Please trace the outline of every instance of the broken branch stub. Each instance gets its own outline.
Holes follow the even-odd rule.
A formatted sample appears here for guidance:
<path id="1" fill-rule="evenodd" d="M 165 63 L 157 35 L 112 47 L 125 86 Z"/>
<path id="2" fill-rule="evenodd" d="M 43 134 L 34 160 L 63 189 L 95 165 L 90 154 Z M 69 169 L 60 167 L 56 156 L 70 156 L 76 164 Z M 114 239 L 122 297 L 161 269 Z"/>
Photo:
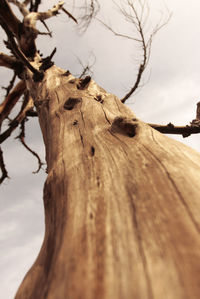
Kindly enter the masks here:
<path id="1" fill-rule="evenodd" d="M 126 118 L 128 117 L 119 116 L 114 119 L 111 126 L 111 130 L 114 134 L 116 132 L 130 137 L 134 137 L 137 133 L 138 125 L 137 121 L 136 121 L 132 119 Z"/>

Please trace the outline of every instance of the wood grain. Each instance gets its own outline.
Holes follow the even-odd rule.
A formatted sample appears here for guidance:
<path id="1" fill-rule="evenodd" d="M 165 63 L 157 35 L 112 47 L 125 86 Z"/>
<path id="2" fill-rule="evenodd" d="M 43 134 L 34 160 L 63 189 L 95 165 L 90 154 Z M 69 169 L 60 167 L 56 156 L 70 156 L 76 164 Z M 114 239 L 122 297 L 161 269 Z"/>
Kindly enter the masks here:
<path id="1" fill-rule="evenodd" d="M 200 173 L 200 154 L 180 143 L 164 136 L 139 120 L 134 115 L 117 97 L 104 91 L 92 79 L 85 90 L 77 89 L 78 80 L 64 75 L 65 71 L 54 66 L 48 70 L 42 83 L 28 82 L 36 104 L 46 149 L 46 158 L 48 166 L 48 175 L 44 188 L 44 198 L 46 231 L 43 245 L 36 261 L 26 276 L 16 295 L 16 299 L 149 299 L 200 299 L 200 195 L 199 191 Z M 64 108 L 65 102 L 70 98 L 81 98 L 70 110 Z M 131 127 L 135 129 L 132 137 L 130 133 Z"/>

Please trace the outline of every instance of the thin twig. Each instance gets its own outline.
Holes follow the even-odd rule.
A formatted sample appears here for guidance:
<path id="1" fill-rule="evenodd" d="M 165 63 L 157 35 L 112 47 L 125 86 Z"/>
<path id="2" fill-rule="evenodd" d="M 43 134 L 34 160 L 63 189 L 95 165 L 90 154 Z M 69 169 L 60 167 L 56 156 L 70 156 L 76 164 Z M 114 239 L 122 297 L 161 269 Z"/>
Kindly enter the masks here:
<path id="1" fill-rule="evenodd" d="M 77 19 L 63 7 L 61 9 L 67 14 L 69 18 L 70 18 L 76 23 L 78 23 Z"/>
<path id="2" fill-rule="evenodd" d="M 7 87 L 3 87 L 1 88 L 6 90 L 6 95 L 7 97 L 14 85 L 14 81 L 15 82 L 17 76 L 15 72 L 14 72 L 13 76 L 10 82 L 9 81 L 9 85 Z"/>
<path id="3" fill-rule="evenodd" d="M 25 139 L 25 125 L 26 119 L 22 119 L 24 120 L 22 121 L 20 127 L 21 131 L 19 135 L 15 138 L 18 138 L 24 147 L 34 156 L 35 156 L 38 162 L 38 169 L 32 173 L 34 173 L 34 174 L 39 172 L 42 167 L 43 164 L 44 166 L 44 164 L 41 160 L 38 154 L 34 151 L 26 144 Z"/>
<path id="4" fill-rule="evenodd" d="M 78 8 L 81 10 L 83 10 L 83 12 L 82 16 L 79 17 L 80 20 L 79 25 L 80 23 L 79 29 L 80 27 L 80 32 L 83 33 L 86 31 L 89 26 L 91 22 L 96 16 L 100 9 L 100 5 L 98 0 L 90 0 L 90 2 L 88 5 L 86 0 L 85 2 L 85 5 L 81 7 Z"/>
<path id="5" fill-rule="evenodd" d="M 32 98 L 29 97 L 28 99 L 26 96 L 23 102 L 20 110 L 17 116 L 13 119 L 9 125 L 9 128 L 4 131 L 0 136 L 0 144 L 4 142 L 12 133 L 18 126 L 26 117 L 26 112 L 30 110 L 33 106 L 33 102 Z"/>
<path id="6" fill-rule="evenodd" d="M 0 164 L 1 174 L 2 172 L 0 179 L 0 184 L 7 178 L 9 178 L 7 170 L 5 165 L 3 156 L 3 152 L 0 146 Z"/>
<path id="7" fill-rule="evenodd" d="M 14 106 L 15 106 L 19 99 L 22 95 L 26 89 L 26 85 L 24 81 L 22 79 L 21 81 L 17 83 L 15 87 L 13 89 L 4 100 L 3 102 L 0 106 L 0 125 L 4 119 L 8 117 Z"/>
<path id="8" fill-rule="evenodd" d="M 115 31 L 112 27 L 105 23 L 101 20 L 97 18 L 98 21 L 110 31 L 115 35 L 119 37 L 122 37 L 128 39 L 133 40 L 137 42 L 141 42 L 141 40 L 134 37 L 119 33 Z"/>
<path id="9" fill-rule="evenodd" d="M 103 25 L 115 35 L 121 37 L 132 40 L 136 42 L 141 46 L 142 50 L 142 57 L 137 73 L 136 79 L 129 91 L 121 100 L 122 104 L 136 91 L 139 86 L 144 72 L 147 66 L 151 52 L 152 39 L 159 30 L 168 23 L 171 17 L 170 13 L 168 17 L 165 22 L 162 22 L 162 18 L 156 25 L 152 30 L 152 34 L 148 34 L 148 29 L 146 29 L 146 25 L 149 19 L 150 13 L 149 6 L 147 0 L 139 0 L 135 1 L 131 0 L 126 0 L 125 3 L 126 7 L 118 4 L 113 1 L 127 22 L 129 22 L 133 25 L 134 31 L 134 36 L 125 35 L 117 32 L 110 26 L 104 23 L 103 21 L 99 20 Z"/>
<path id="10" fill-rule="evenodd" d="M 42 23 L 47 30 L 48 35 L 51 37 L 52 37 L 52 33 L 47 25 L 44 20 L 41 20 Z"/>
<path id="11" fill-rule="evenodd" d="M 91 75 L 93 74 L 92 70 L 91 70 L 95 63 L 96 63 L 96 59 L 95 55 L 91 52 L 90 56 L 88 60 L 87 64 L 84 65 L 84 64 L 79 57 L 76 56 L 77 59 L 79 63 L 82 67 L 82 71 L 80 75 L 79 74 L 79 79 L 80 79 L 87 75 Z M 89 61 L 92 56 L 94 57 L 94 61 L 91 63 L 89 62 L 91 61 Z"/>

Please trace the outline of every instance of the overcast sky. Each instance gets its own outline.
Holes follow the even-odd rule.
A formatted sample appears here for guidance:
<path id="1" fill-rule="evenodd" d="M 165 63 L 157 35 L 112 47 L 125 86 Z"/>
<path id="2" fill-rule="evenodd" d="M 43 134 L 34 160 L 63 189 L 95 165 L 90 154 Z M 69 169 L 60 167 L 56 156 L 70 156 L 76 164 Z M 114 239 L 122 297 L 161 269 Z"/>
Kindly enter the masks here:
<path id="1" fill-rule="evenodd" d="M 171 0 L 166 0 L 167 8 L 174 13 L 169 23 L 158 33 L 153 42 L 150 63 L 142 82 L 147 84 L 128 100 L 129 107 L 135 112 L 136 116 L 146 122 L 160 123 L 165 124 L 171 122 L 178 125 L 185 125 L 195 118 L 196 104 L 200 99 L 200 39 L 199 35 L 200 21 L 199 15 L 200 7 L 199 0 Z M 11 179 L 4 182 L 0 189 L 0 299 L 13 299 L 18 286 L 29 268 L 33 263 L 38 253 L 42 243 L 44 232 L 44 220 L 42 198 L 42 189 L 46 175 L 44 171 L 36 175 L 30 173 L 38 167 L 34 158 L 14 138 L 18 133 L 13 133 L 14 137 L 3 145 L 6 165 Z M 96 57 L 96 62 L 93 68 L 93 77 L 104 89 L 121 97 L 128 91 L 135 78 L 137 62 L 140 57 L 138 47 L 133 42 L 116 37 L 97 22 L 93 22 L 91 26 L 85 34 L 81 36 L 76 34 L 76 28 L 64 13 L 47 22 L 53 32 L 55 37 L 51 40 L 44 36 L 38 41 L 39 47 L 45 56 L 49 55 L 56 45 L 57 51 L 55 58 L 55 63 L 64 69 L 68 69 L 75 75 L 81 73 L 81 69 L 77 56 L 85 63 L 93 51 Z M 101 0 L 102 6 L 102 11 L 99 16 L 116 30 L 121 33 L 132 33 L 131 25 L 125 23 L 118 13 L 111 1 Z M 40 131 L 36 120 L 30 120 L 27 125 L 27 143 L 44 158 L 44 150 Z M 159 20 L 161 11 L 167 12 L 162 0 L 150 0 L 153 5 L 151 25 Z M 200 135 L 194 135 L 188 138 L 173 136 L 179 140 L 200 151 Z M 2 69 L 0 73 L 0 85 L 6 85 L 11 75 Z M 52 0 L 45 0 L 45 7 L 50 7 L 57 2 Z M 6 37 L 0 30 L 1 40 Z M 4 44 L 0 40 L 1 50 Z M 4 91 L 0 91 L 1 99 Z M 82 0 L 77 0 L 78 5 Z"/>

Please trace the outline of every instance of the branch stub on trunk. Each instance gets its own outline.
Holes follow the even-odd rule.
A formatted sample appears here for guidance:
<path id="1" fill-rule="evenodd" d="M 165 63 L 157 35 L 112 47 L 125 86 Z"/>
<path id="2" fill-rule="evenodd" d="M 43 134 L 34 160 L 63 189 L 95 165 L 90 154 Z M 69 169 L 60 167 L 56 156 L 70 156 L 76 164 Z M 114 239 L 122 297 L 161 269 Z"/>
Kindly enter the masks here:
<path id="1" fill-rule="evenodd" d="M 136 135 L 138 126 L 138 123 L 136 123 L 135 119 L 128 119 L 127 117 L 119 116 L 114 119 L 112 125 L 111 124 L 111 129 L 113 132 L 117 132 L 121 134 L 126 135 L 130 137 L 134 137 Z"/>

